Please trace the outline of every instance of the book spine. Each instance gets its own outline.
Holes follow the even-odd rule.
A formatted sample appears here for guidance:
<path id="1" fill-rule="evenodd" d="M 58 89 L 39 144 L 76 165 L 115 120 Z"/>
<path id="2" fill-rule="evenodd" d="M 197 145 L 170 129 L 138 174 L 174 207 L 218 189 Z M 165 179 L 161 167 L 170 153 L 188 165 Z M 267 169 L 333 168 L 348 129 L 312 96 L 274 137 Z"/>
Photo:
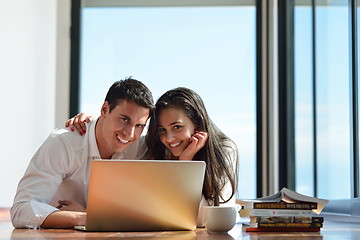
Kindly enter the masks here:
<path id="1" fill-rule="evenodd" d="M 250 226 L 251 227 L 265 228 L 272 227 L 287 227 L 304 228 L 319 228 L 323 227 L 322 223 L 251 223 Z"/>
<path id="2" fill-rule="evenodd" d="M 259 228 L 243 227 L 243 230 L 247 232 L 319 232 L 320 230 L 320 228 L 299 228 L 289 227 L 287 228 L 283 227 L 265 228 Z"/>
<path id="3" fill-rule="evenodd" d="M 260 216 L 308 216 L 310 217 L 312 213 L 312 211 L 310 210 L 291 210 L 285 209 L 287 210 L 271 209 L 242 209 L 239 211 L 240 217 Z"/>
<path id="4" fill-rule="evenodd" d="M 284 203 L 264 202 L 262 203 L 258 202 L 254 202 L 254 203 L 247 205 L 244 206 L 244 208 L 264 209 L 296 209 L 307 210 L 316 209 L 317 207 L 317 203 Z"/>
<path id="5" fill-rule="evenodd" d="M 259 217 L 255 217 L 251 216 L 250 218 L 250 222 L 253 223 L 323 223 L 324 220 L 323 217 L 308 217 L 310 216 L 286 217 L 272 216 L 264 217 L 266 216 Z"/>

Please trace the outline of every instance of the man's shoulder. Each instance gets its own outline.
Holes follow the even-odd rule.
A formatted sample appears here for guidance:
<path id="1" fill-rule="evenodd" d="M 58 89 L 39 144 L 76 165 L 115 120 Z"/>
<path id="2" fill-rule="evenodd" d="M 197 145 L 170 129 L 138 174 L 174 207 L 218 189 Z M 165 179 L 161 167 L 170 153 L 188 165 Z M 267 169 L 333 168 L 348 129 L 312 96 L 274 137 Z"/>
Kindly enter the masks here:
<path id="1" fill-rule="evenodd" d="M 69 128 L 56 128 L 49 136 L 54 138 L 58 137 L 65 138 L 76 138 L 78 136 L 82 137 L 81 136 L 80 134 L 74 131 L 73 133 Z"/>
<path id="2" fill-rule="evenodd" d="M 86 135 L 81 136 L 78 132 L 74 131 L 73 133 L 70 129 L 66 128 L 57 128 L 49 135 L 48 140 L 53 141 L 57 141 L 55 140 L 61 141 L 65 144 L 70 146 L 71 147 L 79 147 L 79 145 L 82 146 L 85 142 L 86 144 L 87 139 Z"/>
<path id="3" fill-rule="evenodd" d="M 68 128 L 57 128 L 49 135 L 54 137 L 58 136 L 68 134 L 73 132 Z"/>

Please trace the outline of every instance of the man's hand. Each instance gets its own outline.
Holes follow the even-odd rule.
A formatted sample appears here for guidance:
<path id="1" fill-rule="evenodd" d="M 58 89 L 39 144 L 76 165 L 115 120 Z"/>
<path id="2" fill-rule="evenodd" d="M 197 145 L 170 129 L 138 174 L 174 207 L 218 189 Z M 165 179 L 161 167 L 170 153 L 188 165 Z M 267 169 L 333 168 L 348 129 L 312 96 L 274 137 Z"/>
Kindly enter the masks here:
<path id="1" fill-rule="evenodd" d="M 184 151 L 180 154 L 179 159 L 180 160 L 192 160 L 196 153 L 203 147 L 204 147 L 206 142 L 208 138 L 208 133 L 206 132 L 200 131 L 196 131 L 192 137 L 190 139 L 190 143 Z"/>
<path id="2" fill-rule="evenodd" d="M 92 117 L 92 116 L 85 113 L 79 113 L 70 119 L 65 123 L 65 127 L 70 127 L 70 130 L 73 131 L 75 127 L 81 136 L 82 135 L 86 133 L 86 127 L 85 123 L 89 123 L 91 121 Z"/>
<path id="3" fill-rule="evenodd" d="M 66 200 L 60 200 L 58 201 L 59 205 L 57 207 L 59 210 L 64 211 L 73 211 L 82 212 L 86 212 L 86 210 L 83 206 L 78 203 L 74 201 Z"/>
<path id="4" fill-rule="evenodd" d="M 55 211 L 48 215 L 44 221 L 41 226 L 43 228 L 72 228 L 75 226 L 81 226 L 86 224 L 86 212 L 70 211 Z"/>
<path id="5" fill-rule="evenodd" d="M 62 211 L 56 211 L 52 213 L 46 218 L 41 226 L 41 227 L 46 228 L 72 228 L 75 226 L 81 225 L 85 225 L 86 221 L 86 210 L 83 206 L 78 203 L 74 201 L 66 200 L 62 200 L 58 201 L 59 205 L 57 207 L 57 208 Z"/>

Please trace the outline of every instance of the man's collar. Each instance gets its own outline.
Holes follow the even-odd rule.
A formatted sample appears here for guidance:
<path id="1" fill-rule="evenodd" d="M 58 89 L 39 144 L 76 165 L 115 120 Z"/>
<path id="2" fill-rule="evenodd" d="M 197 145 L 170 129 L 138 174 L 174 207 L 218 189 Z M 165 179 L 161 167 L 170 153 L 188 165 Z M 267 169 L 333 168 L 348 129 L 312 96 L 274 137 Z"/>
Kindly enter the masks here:
<path id="1" fill-rule="evenodd" d="M 97 122 L 100 119 L 98 118 L 93 120 L 87 125 L 89 133 L 89 157 L 93 158 L 94 159 L 101 159 L 97 143 L 96 138 L 95 130 Z M 111 158 L 114 159 L 121 159 L 126 151 L 126 150 L 122 153 L 114 153 Z"/>
<path id="2" fill-rule="evenodd" d="M 98 120 L 98 118 L 93 120 L 88 124 L 89 140 L 89 157 L 96 158 L 100 158 L 100 155 L 98 147 L 96 140 L 95 127 Z"/>

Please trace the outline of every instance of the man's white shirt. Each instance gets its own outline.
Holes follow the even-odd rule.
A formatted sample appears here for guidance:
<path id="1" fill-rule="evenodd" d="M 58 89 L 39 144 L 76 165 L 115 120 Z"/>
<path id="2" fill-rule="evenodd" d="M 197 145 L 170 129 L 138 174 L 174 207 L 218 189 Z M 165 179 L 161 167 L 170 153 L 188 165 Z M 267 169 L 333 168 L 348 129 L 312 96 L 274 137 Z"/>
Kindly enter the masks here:
<path id="1" fill-rule="evenodd" d="M 77 132 L 72 132 L 68 129 L 56 129 L 47 139 L 32 158 L 26 171 L 18 186 L 17 193 L 15 197 L 11 212 L 13 226 L 17 228 L 38 228 L 43 222 L 48 215 L 55 211 L 60 211 L 56 207 L 58 205 L 58 200 L 69 200 L 79 202 L 85 209 L 87 205 L 87 194 L 91 162 L 95 159 L 100 159 L 99 151 L 96 143 L 95 132 L 95 126 L 97 121 L 93 120 L 87 126 L 88 131 L 82 136 Z M 144 151 L 145 145 L 144 137 L 141 137 L 138 141 L 131 145 L 122 153 L 113 155 L 111 159 L 138 159 L 139 153 Z"/>
<path id="2" fill-rule="evenodd" d="M 100 159 L 100 156 L 96 141 L 95 132 L 95 127 L 97 119 L 90 122 L 87 126 L 88 131 L 82 136 L 77 132 L 72 132 L 68 129 L 57 129 L 52 133 L 38 150 L 31 160 L 27 169 L 23 177 L 20 181 L 11 211 L 12 224 L 16 228 L 38 228 L 43 222 L 48 215 L 55 211 L 60 211 L 56 207 L 58 205 L 58 200 L 69 200 L 79 202 L 85 209 L 87 205 L 88 186 L 91 163 L 94 159 Z M 140 159 L 144 154 L 147 148 L 145 142 L 145 138 L 143 135 L 138 141 L 131 145 L 122 153 L 115 153 L 111 159 Z M 210 204 L 203 196 L 199 208 L 198 227 L 202 227 L 204 223 L 202 207 Z M 231 187 L 228 183 L 223 191 L 225 197 L 231 195 Z M 235 205 L 235 196 L 225 205 Z M 233 155 L 231 159 L 237 159 Z M 228 154 L 232 154 L 231 150 Z"/>

